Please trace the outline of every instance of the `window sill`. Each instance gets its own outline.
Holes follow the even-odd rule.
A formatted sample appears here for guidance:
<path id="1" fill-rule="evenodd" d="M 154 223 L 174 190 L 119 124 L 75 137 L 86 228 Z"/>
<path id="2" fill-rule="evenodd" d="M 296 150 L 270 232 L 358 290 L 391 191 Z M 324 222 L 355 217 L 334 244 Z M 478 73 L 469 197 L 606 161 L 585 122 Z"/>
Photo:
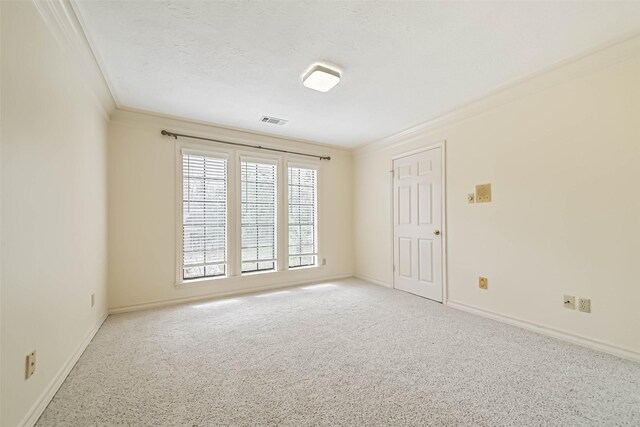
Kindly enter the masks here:
<path id="1" fill-rule="evenodd" d="M 313 266 L 308 266 L 279 271 L 268 271 L 245 273 L 241 275 L 231 276 L 222 276 L 210 278 L 203 278 L 174 283 L 174 288 L 185 288 L 198 287 L 210 285 L 217 285 L 239 283 L 250 280 L 250 281 L 259 280 L 256 278 L 265 277 L 274 278 L 275 280 L 289 277 L 296 274 L 296 271 L 303 271 L 307 273 L 314 271 L 321 271 L 324 266 L 318 265 Z"/>
<path id="2" fill-rule="evenodd" d="M 232 276 L 235 277 L 244 277 L 255 276 L 272 274 L 280 272 L 276 270 L 257 270 L 259 271 L 254 271 L 242 273 L 241 274 L 237 276 Z"/>
<path id="3" fill-rule="evenodd" d="M 206 277 L 188 280 L 180 282 L 177 282 L 173 285 L 179 287 L 194 285 L 197 285 L 215 282 L 223 281 L 232 277 L 228 276 L 224 276 Z"/>
<path id="4" fill-rule="evenodd" d="M 292 271 L 305 270 L 318 268 L 322 267 L 319 265 L 309 265 L 307 266 L 303 266 L 291 267 L 287 270 L 289 271 Z"/>

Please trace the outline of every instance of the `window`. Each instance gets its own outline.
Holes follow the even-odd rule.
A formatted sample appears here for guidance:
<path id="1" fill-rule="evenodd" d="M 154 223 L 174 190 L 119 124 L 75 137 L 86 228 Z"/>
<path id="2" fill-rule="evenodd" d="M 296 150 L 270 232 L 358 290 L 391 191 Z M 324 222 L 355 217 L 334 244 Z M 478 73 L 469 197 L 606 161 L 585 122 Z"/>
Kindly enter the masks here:
<path id="1" fill-rule="evenodd" d="M 300 163 L 283 155 L 271 155 L 242 150 L 209 147 L 198 144 L 185 144 L 180 147 L 176 157 L 178 175 L 183 181 L 178 181 L 176 191 L 180 193 L 176 229 L 177 246 L 176 251 L 176 280 L 178 284 L 222 278 L 229 278 L 264 272 L 278 272 L 277 275 L 287 275 L 289 270 L 320 265 L 318 226 L 319 216 L 318 193 L 320 170 L 316 163 Z"/>
<path id="2" fill-rule="evenodd" d="M 183 222 L 182 226 L 183 236 L 183 254 L 182 276 L 184 280 L 209 277 L 224 276 L 227 272 L 227 250 L 226 246 L 227 224 L 227 159 L 183 153 L 182 165 L 183 177 Z"/>
<path id="3" fill-rule="evenodd" d="M 277 258 L 277 165 L 272 163 L 253 162 L 242 160 L 241 165 L 241 238 L 241 273 L 276 270 Z"/>
<path id="4" fill-rule="evenodd" d="M 288 167 L 288 202 L 289 268 L 317 265 L 318 246 L 317 241 L 317 170 L 308 168 Z"/>

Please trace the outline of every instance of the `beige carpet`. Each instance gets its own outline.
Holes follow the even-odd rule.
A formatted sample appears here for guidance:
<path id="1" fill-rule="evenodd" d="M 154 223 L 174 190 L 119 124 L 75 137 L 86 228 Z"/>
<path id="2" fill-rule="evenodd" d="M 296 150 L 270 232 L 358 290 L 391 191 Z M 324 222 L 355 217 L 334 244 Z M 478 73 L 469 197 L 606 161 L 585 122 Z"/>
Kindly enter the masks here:
<path id="1" fill-rule="evenodd" d="M 455 310 L 427 300 L 353 279 L 343 281 L 216 301 L 110 316 L 93 340 L 40 419 L 37 426 L 107 426 L 320 425 L 583 426 L 640 425 L 640 365 Z"/>

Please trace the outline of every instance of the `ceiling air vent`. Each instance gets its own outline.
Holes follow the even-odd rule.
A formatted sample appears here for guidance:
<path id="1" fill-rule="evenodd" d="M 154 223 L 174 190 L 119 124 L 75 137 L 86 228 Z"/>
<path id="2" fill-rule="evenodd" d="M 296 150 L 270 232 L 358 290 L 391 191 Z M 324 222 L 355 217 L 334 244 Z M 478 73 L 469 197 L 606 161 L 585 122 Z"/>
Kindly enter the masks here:
<path id="1" fill-rule="evenodd" d="M 272 117 L 266 116 L 262 116 L 261 121 L 262 122 L 267 124 L 284 125 L 288 122 L 288 120 Z"/>

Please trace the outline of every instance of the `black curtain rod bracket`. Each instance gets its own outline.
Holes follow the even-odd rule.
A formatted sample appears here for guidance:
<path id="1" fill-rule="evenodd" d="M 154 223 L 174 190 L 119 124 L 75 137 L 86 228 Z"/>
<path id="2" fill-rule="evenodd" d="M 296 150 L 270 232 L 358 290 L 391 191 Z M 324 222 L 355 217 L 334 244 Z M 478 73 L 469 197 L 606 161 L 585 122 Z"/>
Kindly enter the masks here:
<path id="1" fill-rule="evenodd" d="M 161 132 L 162 135 L 172 137 L 177 140 L 178 137 L 185 138 L 195 139 L 219 143 L 250 148 L 254 148 L 264 150 L 297 155 L 317 158 L 320 160 L 329 160 L 332 158 L 329 156 L 321 156 L 291 151 L 272 148 L 264 147 L 259 145 L 255 145 L 240 143 L 231 142 L 208 138 L 176 133 L 168 131 L 163 129 Z"/>

